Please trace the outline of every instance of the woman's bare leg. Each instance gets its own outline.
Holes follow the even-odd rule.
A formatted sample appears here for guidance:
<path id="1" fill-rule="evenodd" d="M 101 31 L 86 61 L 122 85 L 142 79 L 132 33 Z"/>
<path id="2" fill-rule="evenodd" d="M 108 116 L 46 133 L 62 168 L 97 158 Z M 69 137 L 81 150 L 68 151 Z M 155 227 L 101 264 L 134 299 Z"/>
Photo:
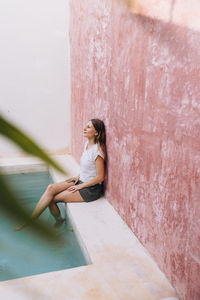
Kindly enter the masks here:
<path id="1" fill-rule="evenodd" d="M 49 203 L 49 208 L 50 212 L 55 219 L 56 223 L 55 222 L 55 226 L 60 226 L 66 219 L 61 216 L 60 210 L 57 204 L 55 202 L 54 204 L 52 200 L 50 204 Z"/>
<path id="2" fill-rule="evenodd" d="M 56 220 L 55 226 L 58 226 L 62 224 L 62 223 L 66 220 L 62 218 L 57 203 L 62 202 L 68 203 L 71 202 L 82 202 L 84 201 L 80 195 L 79 191 L 74 193 L 67 190 L 64 191 L 59 193 L 55 196 L 53 198 L 50 204 L 49 203 L 49 208 L 51 213 L 54 217 Z"/>
<path id="3" fill-rule="evenodd" d="M 75 184 L 72 182 L 69 183 L 65 181 L 63 182 L 62 182 L 51 184 L 49 185 L 44 193 L 38 202 L 31 216 L 32 219 L 34 219 L 40 216 L 40 215 L 50 204 L 55 195 L 63 191 L 68 189 L 71 186 Z M 26 224 L 22 224 L 14 228 L 14 230 L 19 230 L 26 226 Z M 58 206 L 57 209 L 57 215 L 55 212 L 54 216 L 56 219 L 56 215 L 58 219 L 60 215 L 60 212 Z"/>
<path id="4" fill-rule="evenodd" d="M 78 202 L 84 202 L 84 201 L 79 192 L 80 191 L 73 192 L 66 190 L 63 191 L 59 193 L 55 196 L 53 198 L 52 203 L 56 203 L 55 204 L 59 202 L 71 203 Z"/>
<path id="5" fill-rule="evenodd" d="M 49 203 L 49 208 L 50 212 L 54 217 L 56 219 L 60 217 L 60 210 L 57 204 L 55 202 L 54 204 L 52 200 L 50 204 Z"/>
<path id="6" fill-rule="evenodd" d="M 56 183 L 52 184 L 49 185 L 36 206 L 31 216 L 31 218 L 35 219 L 36 218 L 40 216 L 40 215 L 50 204 L 55 195 L 56 195 L 66 190 L 74 184 L 73 182 L 69 183 L 65 182 Z"/>

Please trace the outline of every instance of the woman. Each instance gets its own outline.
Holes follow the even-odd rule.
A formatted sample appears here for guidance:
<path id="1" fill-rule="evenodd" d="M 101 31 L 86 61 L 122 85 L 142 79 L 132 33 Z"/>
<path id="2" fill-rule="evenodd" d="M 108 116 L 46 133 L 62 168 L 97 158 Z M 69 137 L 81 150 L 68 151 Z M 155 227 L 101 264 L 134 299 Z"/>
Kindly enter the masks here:
<path id="1" fill-rule="evenodd" d="M 65 219 L 62 218 L 59 208 L 57 205 L 58 202 L 63 202 L 67 203 L 72 202 L 88 202 L 96 200 L 103 195 L 103 184 L 105 173 L 106 145 L 105 127 L 103 121 L 96 119 L 91 119 L 84 129 L 84 137 L 88 138 L 84 146 L 84 150 L 80 162 L 80 174 L 76 177 L 71 178 L 63 182 L 55 183 L 49 185 L 37 204 L 31 216 L 32 219 L 39 217 L 42 212 L 48 207 L 49 207 L 51 213 L 54 217 L 56 222 L 54 225 L 59 226 Z M 20 230 L 27 224 L 22 224 L 14 228 L 14 230 Z"/>

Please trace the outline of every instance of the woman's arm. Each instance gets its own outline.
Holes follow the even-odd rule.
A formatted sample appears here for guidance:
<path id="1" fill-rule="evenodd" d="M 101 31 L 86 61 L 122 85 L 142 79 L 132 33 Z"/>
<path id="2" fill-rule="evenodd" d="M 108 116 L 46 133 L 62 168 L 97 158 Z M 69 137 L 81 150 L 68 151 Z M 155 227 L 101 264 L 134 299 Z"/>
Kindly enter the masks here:
<path id="1" fill-rule="evenodd" d="M 87 182 L 82 183 L 78 185 L 70 187 L 68 190 L 74 192 L 75 192 L 80 189 L 87 187 L 92 186 L 103 181 L 104 181 L 105 174 L 104 165 L 104 159 L 98 155 L 98 156 L 95 162 L 96 164 L 96 169 L 97 173 L 96 177 L 95 177 L 91 180 Z"/>
<path id="2" fill-rule="evenodd" d="M 76 184 L 78 182 L 80 175 L 80 174 L 75 177 L 70 178 L 64 181 L 69 182 L 67 183 L 74 182 Z"/>

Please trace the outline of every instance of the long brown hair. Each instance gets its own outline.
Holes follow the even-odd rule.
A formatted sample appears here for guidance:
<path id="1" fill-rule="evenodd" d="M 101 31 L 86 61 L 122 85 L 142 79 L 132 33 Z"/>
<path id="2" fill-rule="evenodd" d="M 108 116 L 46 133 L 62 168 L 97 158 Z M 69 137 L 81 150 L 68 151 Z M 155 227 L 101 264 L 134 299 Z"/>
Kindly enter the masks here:
<path id="1" fill-rule="evenodd" d="M 94 127 L 97 132 L 97 134 L 99 135 L 95 136 L 95 143 L 99 144 L 104 153 L 105 157 L 106 160 L 106 139 L 105 126 L 103 121 L 99 119 L 91 119 L 91 121 Z"/>

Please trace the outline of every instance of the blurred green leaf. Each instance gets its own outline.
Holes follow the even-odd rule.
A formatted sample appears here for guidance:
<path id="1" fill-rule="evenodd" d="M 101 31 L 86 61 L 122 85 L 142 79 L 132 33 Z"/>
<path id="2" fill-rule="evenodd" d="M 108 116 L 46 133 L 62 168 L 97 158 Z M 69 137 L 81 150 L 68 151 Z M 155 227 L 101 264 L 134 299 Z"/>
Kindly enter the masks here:
<path id="1" fill-rule="evenodd" d="M 30 138 L 18 128 L 1 116 L 0 117 L 0 134 L 1 134 L 16 144 L 22 149 L 26 152 L 41 159 L 45 162 L 53 167 L 63 174 L 66 174 L 66 172 L 53 160 Z"/>
<path id="2" fill-rule="evenodd" d="M 58 237 L 53 230 L 49 230 L 47 226 L 41 222 L 31 219 L 29 215 L 19 202 L 19 201 L 10 189 L 6 183 L 6 182 L 2 175 L 0 177 L 0 208 L 1 210 L 5 210 L 8 214 L 18 222 L 21 224 L 23 223 L 27 223 L 32 229 L 39 233 L 41 234 L 39 235 L 45 236 L 45 238 L 53 241 L 58 240 Z"/>
<path id="3" fill-rule="evenodd" d="M 15 218 L 17 222 L 22 223 L 26 223 L 34 229 L 39 235 L 51 240 L 57 241 L 58 237 L 53 230 L 49 230 L 47 226 L 44 224 L 35 220 L 31 219 L 27 212 L 24 209 L 17 198 L 13 193 L 2 176 L 0 176 L 0 208 L 4 210 Z M 13 124 L 5 119 L 4 117 L 0 115 L 0 134 L 1 134 L 16 144 L 23 150 L 28 153 L 39 158 L 56 169 L 61 173 L 66 174 L 66 172 L 53 160 L 29 137 Z"/>

